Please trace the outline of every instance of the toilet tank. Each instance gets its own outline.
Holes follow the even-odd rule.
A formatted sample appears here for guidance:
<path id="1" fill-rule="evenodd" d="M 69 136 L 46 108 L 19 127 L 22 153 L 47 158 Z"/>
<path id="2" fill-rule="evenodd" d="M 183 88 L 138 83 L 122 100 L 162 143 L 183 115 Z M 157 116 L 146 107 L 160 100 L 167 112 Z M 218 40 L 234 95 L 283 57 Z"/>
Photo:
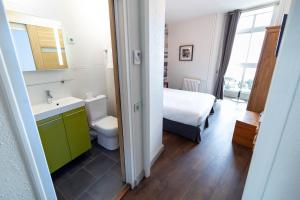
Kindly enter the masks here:
<path id="1" fill-rule="evenodd" d="M 99 96 L 92 98 L 86 99 L 85 102 L 88 115 L 88 116 L 90 123 L 95 121 L 103 117 L 107 116 L 107 97 L 104 95 L 99 95 Z"/>

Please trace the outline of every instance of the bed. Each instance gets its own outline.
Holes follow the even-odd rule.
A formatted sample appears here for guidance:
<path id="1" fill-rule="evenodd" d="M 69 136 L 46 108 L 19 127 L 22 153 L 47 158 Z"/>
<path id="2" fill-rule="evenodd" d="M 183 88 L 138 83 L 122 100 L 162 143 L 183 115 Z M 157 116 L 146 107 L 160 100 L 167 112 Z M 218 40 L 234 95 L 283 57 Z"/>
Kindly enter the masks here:
<path id="1" fill-rule="evenodd" d="M 163 129 L 168 132 L 177 134 L 198 143 L 201 141 L 201 137 L 200 132 L 208 127 L 208 119 L 209 115 L 213 113 L 213 106 L 216 98 L 212 95 L 204 93 L 172 89 L 168 88 L 164 88 L 163 114 Z"/>

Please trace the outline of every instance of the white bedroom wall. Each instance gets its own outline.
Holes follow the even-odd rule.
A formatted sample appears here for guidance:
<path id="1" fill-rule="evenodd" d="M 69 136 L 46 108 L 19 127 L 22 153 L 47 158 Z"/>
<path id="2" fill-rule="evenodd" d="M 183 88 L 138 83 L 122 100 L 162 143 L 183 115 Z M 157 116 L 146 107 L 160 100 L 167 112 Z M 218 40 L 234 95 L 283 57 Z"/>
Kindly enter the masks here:
<path id="1" fill-rule="evenodd" d="M 298 131 L 300 128 L 299 119 L 300 121 L 300 112 L 299 114 L 300 106 L 299 102 L 300 100 L 300 82 L 298 84 L 293 103 L 291 106 L 291 110 L 290 114 L 287 119 L 287 122 L 280 145 L 279 145 L 277 154 L 274 160 L 274 164 L 265 190 L 264 199 L 300 199 L 300 193 L 299 189 L 300 181 L 299 169 L 300 165 L 300 136 Z"/>
<path id="2" fill-rule="evenodd" d="M 284 14 L 288 14 L 290 9 L 291 3 L 292 0 L 280 0 L 279 5 L 275 7 L 273 16 L 272 23 L 274 25 L 281 25 Z"/>
<path id="3" fill-rule="evenodd" d="M 149 89 L 150 117 L 150 159 L 152 163 L 157 157 L 163 148 L 162 139 L 162 132 L 163 106 L 163 84 L 164 62 L 164 39 L 165 17 L 165 0 L 155 0 L 157 1 L 150 0 L 149 3 L 149 67 Z"/>
<path id="4" fill-rule="evenodd" d="M 141 6 L 141 12 L 144 16 L 141 27 L 143 60 L 142 67 L 142 84 L 143 106 L 142 108 L 143 112 L 143 134 L 144 166 L 145 176 L 148 177 L 151 175 L 151 167 L 157 159 L 163 150 L 162 138 L 163 130 L 163 90 L 164 68 L 164 61 L 165 13 L 165 0 L 144 0 Z"/>
<path id="5" fill-rule="evenodd" d="M 299 55 L 300 47 L 300 0 L 294 0 L 292 4 L 283 37 L 275 69 L 266 104 L 263 121 L 260 127 L 250 166 L 242 199 L 247 200 L 260 199 L 265 200 L 300 199 L 300 192 L 299 188 L 300 182 L 300 175 L 299 171 L 300 165 L 300 139 L 299 130 L 300 126 L 299 122 L 300 118 L 299 106 L 300 96 L 300 59 Z M 286 89 L 282 94 L 282 88 Z"/>
<path id="6" fill-rule="evenodd" d="M 191 78 L 200 79 L 206 82 L 206 88 L 204 92 L 212 93 L 213 91 L 217 69 L 219 64 L 219 56 L 222 44 L 221 40 L 225 16 L 224 14 L 215 13 L 210 15 L 203 16 L 196 18 L 177 22 L 168 24 L 168 49 L 169 53 L 168 64 L 168 79 L 170 88 L 182 89 L 183 78 L 186 77 Z M 179 61 L 179 45 L 193 44 L 194 48 L 193 61 Z"/>
<path id="7" fill-rule="evenodd" d="M 23 74 L 27 84 L 32 86 L 27 86 L 30 97 L 31 103 L 34 104 L 45 102 L 45 90 L 51 90 L 55 98 L 58 98 L 72 95 L 77 97 L 84 98 L 87 92 L 92 92 L 94 95 L 99 94 L 106 94 L 106 81 L 105 77 L 106 71 L 105 55 L 104 50 L 111 48 L 109 23 L 108 4 L 108 0 L 90 0 L 89 3 L 79 0 L 4 0 L 7 9 L 13 10 L 40 17 L 56 20 L 62 22 L 63 30 L 65 36 L 64 40 L 65 40 L 69 69 L 65 70 L 38 72 L 27 72 Z M 49 84 L 35 85 L 45 82 L 59 81 L 64 79 L 70 80 L 62 84 L 58 82 Z M 75 38 L 75 44 L 67 44 L 66 37 L 71 37 Z"/>

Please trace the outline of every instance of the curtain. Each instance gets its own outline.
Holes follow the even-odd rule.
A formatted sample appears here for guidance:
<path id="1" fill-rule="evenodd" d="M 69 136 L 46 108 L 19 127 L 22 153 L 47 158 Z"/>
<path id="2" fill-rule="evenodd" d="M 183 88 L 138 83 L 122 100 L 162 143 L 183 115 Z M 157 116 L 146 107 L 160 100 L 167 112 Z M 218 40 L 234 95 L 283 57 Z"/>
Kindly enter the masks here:
<path id="1" fill-rule="evenodd" d="M 227 17 L 224 34 L 223 44 L 221 61 L 217 78 L 214 91 L 214 95 L 215 95 L 217 99 L 223 99 L 223 93 L 224 77 L 229 63 L 233 45 L 234 40 L 238 23 L 241 14 L 241 10 L 236 10 L 232 12 L 229 12 Z"/>

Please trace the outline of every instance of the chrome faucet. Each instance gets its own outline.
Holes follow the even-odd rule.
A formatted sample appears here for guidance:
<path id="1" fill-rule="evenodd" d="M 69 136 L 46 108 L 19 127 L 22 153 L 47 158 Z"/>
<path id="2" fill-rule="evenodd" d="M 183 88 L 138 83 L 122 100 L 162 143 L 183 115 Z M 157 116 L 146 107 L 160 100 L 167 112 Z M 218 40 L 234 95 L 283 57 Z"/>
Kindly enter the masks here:
<path id="1" fill-rule="evenodd" d="M 53 95 L 52 97 L 51 92 L 50 90 L 46 90 L 47 101 L 49 105 L 50 104 L 51 104 L 53 99 Z"/>

